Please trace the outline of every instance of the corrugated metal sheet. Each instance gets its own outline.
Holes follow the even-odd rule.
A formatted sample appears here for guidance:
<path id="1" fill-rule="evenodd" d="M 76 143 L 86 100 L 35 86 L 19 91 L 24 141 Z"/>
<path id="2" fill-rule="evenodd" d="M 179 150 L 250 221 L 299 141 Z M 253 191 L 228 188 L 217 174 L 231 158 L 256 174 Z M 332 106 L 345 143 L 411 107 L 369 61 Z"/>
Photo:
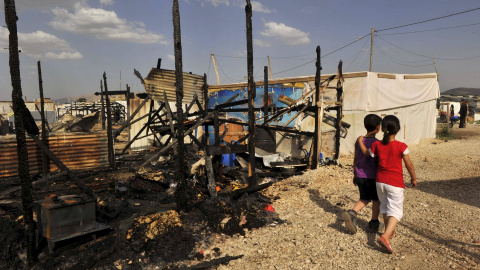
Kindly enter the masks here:
<path id="1" fill-rule="evenodd" d="M 65 133 L 50 133 L 48 137 L 49 139 L 49 148 L 56 156 L 60 160 L 71 170 L 80 170 L 100 168 L 108 166 L 107 153 L 107 139 L 106 132 L 90 133 L 77 132 L 73 133 Z M 10 177 L 14 177 L 18 176 L 17 172 L 18 168 L 17 147 L 16 137 L 11 135 L 0 137 L 0 178 Z M 31 138 L 27 138 L 27 142 L 29 165 L 31 175 L 40 173 L 42 170 L 42 163 L 41 150 Z M 58 169 L 51 160 L 50 171 L 58 171 Z"/>
<path id="2" fill-rule="evenodd" d="M 175 82 L 176 82 L 174 70 L 169 70 L 152 68 L 148 76 L 144 79 L 145 83 L 145 88 L 147 93 L 156 100 L 164 101 L 164 97 L 163 92 L 165 91 L 170 102 L 175 102 L 176 98 L 176 93 Z M 194 93 L 196 93 L 202 105 L 203 103 L 203 95 L 202 90 L 203 80 L 203 76 L 187 73 L 183 73 L 184 88 L 183 90 L 184 92 L 183 103 L 190 103 L 193 99 Z"/>

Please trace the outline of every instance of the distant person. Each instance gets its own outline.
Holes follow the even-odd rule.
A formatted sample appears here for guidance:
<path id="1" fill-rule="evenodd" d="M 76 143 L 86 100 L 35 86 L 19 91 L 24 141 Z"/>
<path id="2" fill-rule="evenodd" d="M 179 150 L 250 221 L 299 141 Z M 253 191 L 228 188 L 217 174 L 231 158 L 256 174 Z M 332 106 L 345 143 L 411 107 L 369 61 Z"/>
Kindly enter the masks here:
<path id="1" fill-rule="evenodd" d="M 410 159 L 408 146 L 404 143 L 395 140 L 396 135 L 400 129 L 400 123 L 398 118 L 392 114 L 384 117 L 381 124 L 384 135 L 382 141 L 374 142 L 368 150 L 363 142 L 364 137 L 360 136 L 357 141 L 363 154 L 373 157 L 377 157 L 378 162 L 376 180 L 377 193 L 380 203 L 380 212 L 383 216 L 385 225 L 385 231 L 377 240 L 384 250 L 391 254 L 393 250 L 391 246 L 391 240 L 395 233 L 395 228 L 403 216 L 404 190 L 405 186 L 403 177 L 402 158 L 411 177 L 411 186 L 416 189 L 417 185 L 416 175 L 413 164 Z"/>
<path id="2" fill-rule="evenodd" d="M 455 115 L 454 112 L 454 106 L 455 105 L 451 104 L 450 109 L 450 118 L 451 118 Z"/>
<path id="3" fill-rule="evenodd" d="M 351 234 L 355 234 L 357 232 L 356 221 L 358 212 L 362 210 L 369 202 L 372 202 L 372 217 L 368 224 L 368 226 L 371 230 L 378 231 L 380 224 L 378 219 L 380 210 L 380 203 L 378 199 L 375 180 L 377 171 L 376 166 L 376 160 L 372 157 L 363 155 L 358 143 L 355 143 L 354 164 L 354 171 L 353 184 L 358 186 L 360 197 L 352 209 L 343 213 L 342 216 L 345 221 L 346 228 Z M 366 128 L 367 132 L 363 139 L 362 143 L 369 149 L 374 142 L 379 141 L 374 137 L 380 131 L 380 125 L 382 120 L 380 116 L 373 114 L 369 114 L 364 119 L 364 127 Z"/>
<path id="4" fill-rule="evenodd" d="M 461 128 L 465 128 L 466 126 L 466 118 L 468 109 L 467 104 L 465 99 L 462 99 L 461 101 L 460 112 L 459 110 L 460 116 L 460 122 L 459 127 Z"/>

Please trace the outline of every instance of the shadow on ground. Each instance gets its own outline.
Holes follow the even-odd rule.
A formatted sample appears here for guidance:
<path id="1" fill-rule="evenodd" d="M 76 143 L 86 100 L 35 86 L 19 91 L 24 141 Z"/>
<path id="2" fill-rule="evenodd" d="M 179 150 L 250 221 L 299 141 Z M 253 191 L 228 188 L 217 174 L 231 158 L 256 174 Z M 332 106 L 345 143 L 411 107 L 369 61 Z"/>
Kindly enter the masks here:
<path id="1" fill-rule="evenodd" d="M 345 211 L 340 205 L 344 204 L 341 202 L 333 203 L 323 197 L 318 190 L 312 189 L 308 189 L 310 199 L 326 212 L 334 214 L 336 217 L 335 223 L 329 224 L 329 227 L 333 228 L 339 231 L 340 233 L 349 234 L 344 225 L 344 221 L 340 215 Z M 367 233 L 367 244 L 373 249 L 381 250 L 376 243 L 377 233 L 371 232 L 368 231 L 368 221 L 358 218 L 357 221 L 357 230 L 365 230 Z M 353 205 L 354 202 L 348 202 Z"/>
<path id="2" fill-rule="evenodd" d="M 447 199 L 476 207 L 480 207 L 480 202 L 479 198 L 480 190 L 480 177 L 475 178 L 461 178 L 457 179 L 436 181 L 422 182 L 418 184 L 418 190 L 438 196 Z"/>

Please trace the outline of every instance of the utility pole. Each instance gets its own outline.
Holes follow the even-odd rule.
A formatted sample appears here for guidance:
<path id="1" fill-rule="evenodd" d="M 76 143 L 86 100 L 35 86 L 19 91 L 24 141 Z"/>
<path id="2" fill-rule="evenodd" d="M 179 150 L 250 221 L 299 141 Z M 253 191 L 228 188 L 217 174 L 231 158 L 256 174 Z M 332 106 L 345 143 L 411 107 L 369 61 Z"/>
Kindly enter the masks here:
<path id="1" fill-rule="evenodd" d="M 270 79 L 273 80 L 273 76 L 271 67 L 270 60 L 269 56 L 267 56 L 268 62 L 268 67 L 270 74 Z"/>
<path id="2" fill-rule="evenodd" d="M 432 57 L 435 70 L 437 77 L 437 82 L 438 80 L 438 76 L 439 76 L 436 65 L 435 59 L 433 54 L 432 53 Z"/>
<path id="3" fill-rule="evenodd" d="M 371 44 L 370 61 L 370 67 L 369 71 L 372 72 L 373 58 L 373 50 L 374 34 L 374 27 L 372 27 L 371 30 Z"/>
<path id="4" fill-rule="evenodd" d="M 220 81 L 219 77 L 216 63 L 215 58 L 213 52 L 211 55 L 214 66 L 215 71 L 217 80 L 217 85 L 220 85 Z"/>

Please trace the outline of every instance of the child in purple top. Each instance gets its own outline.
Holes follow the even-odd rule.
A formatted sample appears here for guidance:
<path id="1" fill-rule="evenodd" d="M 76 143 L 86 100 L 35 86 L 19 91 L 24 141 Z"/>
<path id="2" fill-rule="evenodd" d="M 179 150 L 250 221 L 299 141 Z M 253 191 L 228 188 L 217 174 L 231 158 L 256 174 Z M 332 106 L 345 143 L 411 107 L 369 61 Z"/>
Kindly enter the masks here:
<path id="1" fill-rule="evenodd" d="M 355 203 L 354 208 L 343 213 L 342 216 L 345 221 L 346 228 L 351 234 L 355 234 L 357 231 L 356 223 L 357 213 L 363 209 L 371 200 L 372 203 L 372 218 L 368 224 L 369 228 L 375 231 L 378 231 L 380 224 L 378 219 L 380 210 L 379 208 L 380 204 L 377 194 L 375 177 L 376 179 L 376 169 L 377 165 L 375 159 L 371 157 L 363 155 L 363 154 L 357 142 L 355 143 L 354 164 L 354 173 L 353 184 L 359 187 L 360 200 Z M 368 133 L 364 137 L 363 142 L 368 149 L 376 140 L 375 135 L 380 131 L 380 125 L 382 120 L 380 116 L 373 114 L 369 114 L 364 119 L 364 125 Z"/>

